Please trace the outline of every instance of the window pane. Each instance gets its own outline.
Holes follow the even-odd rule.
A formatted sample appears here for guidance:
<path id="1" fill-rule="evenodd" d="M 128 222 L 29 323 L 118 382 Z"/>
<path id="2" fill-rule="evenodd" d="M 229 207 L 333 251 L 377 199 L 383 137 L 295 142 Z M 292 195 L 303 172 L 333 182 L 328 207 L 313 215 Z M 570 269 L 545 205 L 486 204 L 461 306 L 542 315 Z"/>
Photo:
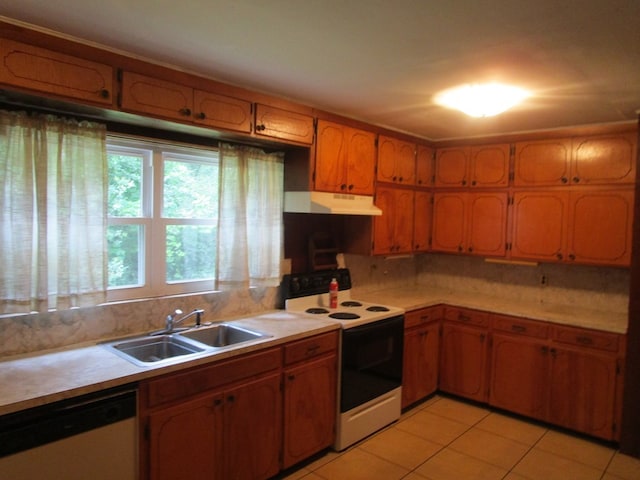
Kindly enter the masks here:
<path id="1" fill-rule="evenodd" d="M 218 171 L 217 164 L 212 160 L 205 163 L 188 161 L 172 160 L 164 160 L 164 186 L 163 217 L 168 218 L 192 218 L 209 219 L 217 217 L 217 196 L 212 192 L 217 192 L 217 183 Z"/>
<path id="2" fill-rule="evenodd" d="M 169 225 L 166 230 L 167 282 L 179 282 L 214 278 L 216 261 L 215 252 L 217 229 L 213 226 L 195 226 Z"/>
<path id="3" fill-rule="evenodd" d="M 142 189 L 143 167 L 143 157 L 139 155 L 108 152 L 109 181 L 108 206 L 108 215 L 111 217 L 142 217 Z"/>
<path id="4" fill-rule="evenodd" d="M 108 249 L 108 269 L 109 287 L 137 286 L 144 284 L 143 272 L 144 272 L 142 251 L 144 253 L 143 242 L 143 226 L 137 225 L 113 225 L 108 227 L 107 233 Z"/>

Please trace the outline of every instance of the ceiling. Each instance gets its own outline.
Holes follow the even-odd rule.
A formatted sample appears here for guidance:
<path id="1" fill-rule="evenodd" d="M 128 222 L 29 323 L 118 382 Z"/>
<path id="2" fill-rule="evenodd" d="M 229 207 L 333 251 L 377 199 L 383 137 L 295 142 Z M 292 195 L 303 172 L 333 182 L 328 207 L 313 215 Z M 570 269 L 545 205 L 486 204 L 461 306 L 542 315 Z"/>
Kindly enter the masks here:
<path id="1" fill-rule="evenodd" d="M 102 2 L 80 0 L 2 2 L 0 15 L 232 83 L 293 100 L 359 120 L 433 140 L 476 137 L 593 124 L 636 121 L 640 105 L 640 2 L 636 0 L 538 0 L 527 2 L 508 0 L 460 0 L 445 2 L 435 0 L 113 0 Z M 433 104 L 433 94 L 450 86 L 487 80 L 507 82 L 530 89 L 534 95 L 521 106 L 496 117 L 475 119 Z"/>

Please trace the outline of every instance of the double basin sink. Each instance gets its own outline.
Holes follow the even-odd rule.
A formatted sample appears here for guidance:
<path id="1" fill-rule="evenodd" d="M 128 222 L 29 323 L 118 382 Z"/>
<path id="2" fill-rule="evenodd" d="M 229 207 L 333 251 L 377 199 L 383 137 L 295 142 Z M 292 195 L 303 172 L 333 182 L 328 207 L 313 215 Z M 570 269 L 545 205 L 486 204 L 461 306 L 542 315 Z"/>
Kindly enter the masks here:
<path id="1" fill-rule="evenodd" d="M 142 337 L 116 340 L 101 344 L 112 352 L 133 363 L 140 366 L 148 366 L 174 359 L 183 359 L 188 355 L 194 355 L 206 352 L 212 353 L 222 348 L 271 337 L 264 333 L 225 323 L 212 326 L 198 327 L 179 332 L 160 334 L 153 334 Z"/>

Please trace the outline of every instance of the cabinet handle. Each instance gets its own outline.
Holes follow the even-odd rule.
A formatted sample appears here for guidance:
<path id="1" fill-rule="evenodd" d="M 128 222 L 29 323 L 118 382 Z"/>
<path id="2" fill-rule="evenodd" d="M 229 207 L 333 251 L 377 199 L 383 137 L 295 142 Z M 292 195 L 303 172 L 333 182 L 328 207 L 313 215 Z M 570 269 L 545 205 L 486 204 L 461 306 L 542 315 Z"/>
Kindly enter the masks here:
<path id="1" fill-rule="evenodd" d="M 262 131 L 266 130 L 266 126 L 263 124 L 259 124 L 261 125 L 256 125 L 255 128 L 256 131 Z"/>
<path id="2" fill-rule="evenodd" d="M 348 190 L 351 191 L 354 187 L 353 183 L 352 185 L 351 183 L 348 187 Z"/>
<path id="3" fill-rule="evenodd" d="M 293 374 L 289 374 L 287 377 L 288 380 L 290 381 L 294 381 L 295 379 L 295 375 Z"/>
<path id="4" fill-rule="evenodd" d="M 218 398 L 214 400 L 213 405 L 214 407 L 218 407 L 222 404 L 222 400 Z"/>
<path id="5" fill-rule="evenodd" d="M 471 183 L 472 186 L 475 186 L 477 184 L 476 180 L 473 180 Z"/>
<path id="6" fill-rule="evenodd" d="M 568 257 L 571 261 L 574 261 L 576 258 L 575 254 L 571 253 L 573 254 L 569 254 Z"/>
<path id="7" fill-rule="evenodd" d="M 468 252 L 471 252 L 469 253 L 473 252 L 473 247 L 471 246 L 469 247 L 468 248 Z"/>
<path id="8" fill-rule="evenodd" d="M 562 253 L 558 253 L 557 252 L 556 257 L 558 260 L 562 260 L 563 259 L 563 255 Z"/>
<path id="9" fill-rule="evenodd" d="M 227 402 L 231 403 L 235 402 L 235 395 L 229 395 L 227 398 Z"/>
<path id="10" fill-rule="evenodd" d="M 593 343 L 594 343 L 592 338 L 587 336 L 577 336 L 576 339 L 577 342 L 583 345 L 593 345 Z"/>
<path id="11" fill-rule="evenodd" d="M 561 182 L 564 184 L 568 183 L 568 179 L 565 177 L 561 177 Z"/>
<path id="12" fill-rule="evenodd" d="M 206 118 L 206 114 L 203 112 L 201 112 L 195 115 L 196 119 L 203 120 Z"/>
<path id="13" fill-rule="evenodd" d="M 425 315 L 420 317 L 420 322 L 428 322 L 430 320 L 430 316 L 429 315 Z"/>
<path id="14" fill-rule="evenodd" d="M 514 324 L 511 326 L 511 330 L 514 332 L 521 333 L 526 332 L 526 327 L 519 325 Z"/>
<path id="15" fill-rule="evenodd" d="M 110 97 L 110 93 L 109 90 L 105 89 L 102 89 L 99 93 L 100 97 L 106 99 Z"/>
<path id="16" fill-rule="evenodd" d="M 458 315 L 458 319 L 461 321 L 465 321 L 466 322 L 471 321 L 471 317 L 468 316 L 461 313 Z"/>
<path id="17" fill-rule="evenodd" d="M 466 180 L 462 180 L 461 184 L 464 186 L 466 186 L 467 182 Z"/>
<path id="18" fill-rule="evenodd" d="M 347 185 L 345 184 L 341 184 L 340 187 L 341 190 L 345 190 L 347 187 Z"/>
<path id="19" fill-rule="evenodd" d="M 420 179 L 418 179 L 417 184 L 420 185 L 422 184 L 422 180 Z"/>
<path id="20" fill-rule="evenodd" d="M 457 252 L 462 252 L 463 250 L 463 249 L 462 245 L 459 245 L 457 249 L 459 251 Z"/>
<path id="21" fill-rule="evenodd" d="M 306 353 L 307 356 L 315 355 L 319 348 L 319 345 L 313 345 L 309 347 L 308 346 Z"/>
<path id="22" fill-rule="evenodd" d="M 398 181 L 401 183 L 403 182 L 403 178 L 404 177 L 400 176 Z"/>
<path id="23" fill-rule="evenodd" d="M 578 183 L 580 182 L 580 178 L 576 176 L 573 177 L 573 182 Z"/>
<path id="24" fill-rule="evenodd" d="M 183 108 L 179 110 L 179 113 L 184 116 L 191 116 L 191 109 L 187 108 Z"/>

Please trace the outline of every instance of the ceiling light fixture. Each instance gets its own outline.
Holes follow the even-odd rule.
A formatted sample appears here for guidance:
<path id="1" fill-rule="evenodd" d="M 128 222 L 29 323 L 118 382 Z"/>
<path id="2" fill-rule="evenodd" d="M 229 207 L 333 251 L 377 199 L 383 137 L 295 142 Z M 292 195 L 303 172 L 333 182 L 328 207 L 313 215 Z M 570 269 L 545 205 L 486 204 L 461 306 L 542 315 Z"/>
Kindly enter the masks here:
<path id="1" fill-rule="evenodd" d="M 528 91 L 517 87 L 498 83 L 490 83 L 486 84 L 472 84 L 464 85 L 448 89 L 436 95 L 435 99 L 436 103 L 446 107 L 459 110 L 472 117 L 485 117 L 494 116 L 503 112 L 518 104 L 530 95 Z"/>

